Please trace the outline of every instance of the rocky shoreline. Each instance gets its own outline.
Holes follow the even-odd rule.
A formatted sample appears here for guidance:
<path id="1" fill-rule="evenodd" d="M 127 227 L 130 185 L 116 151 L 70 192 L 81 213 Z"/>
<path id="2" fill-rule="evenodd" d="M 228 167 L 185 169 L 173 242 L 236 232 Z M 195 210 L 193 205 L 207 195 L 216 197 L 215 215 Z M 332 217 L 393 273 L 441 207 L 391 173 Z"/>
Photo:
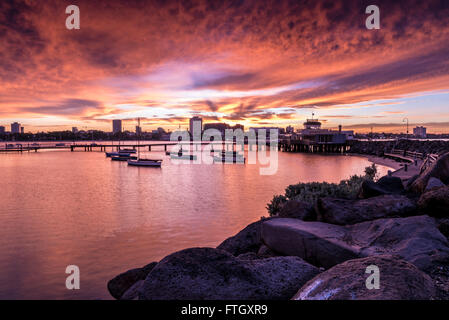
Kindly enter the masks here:
<path id="1" fill-rule="evenodd" d="M 144 267 L 126 271 L 108 282 L 108 290 L 115 299 L 168 300 L 291 300 L 347 300 L 383 299 L 398 300 L 449 299 L 449 153 L 445 153 L 419 176 L 412 177 L 405 186 L 400 178 L 385 176 L 376 182 L 367 181 L 362 184 L 358 199 L 319 198 L 312 208 L 292 199 L 286 202 L 278 215 L 252 223 L 235 235 L 227 239 L 215 248 L 190 248 L 170 254 L 158 262 L 153 262 Z M 368 289 L 366 283 L 368 266 L 377 266 L 380 274 L 380 285 L 378 289 Z"/>

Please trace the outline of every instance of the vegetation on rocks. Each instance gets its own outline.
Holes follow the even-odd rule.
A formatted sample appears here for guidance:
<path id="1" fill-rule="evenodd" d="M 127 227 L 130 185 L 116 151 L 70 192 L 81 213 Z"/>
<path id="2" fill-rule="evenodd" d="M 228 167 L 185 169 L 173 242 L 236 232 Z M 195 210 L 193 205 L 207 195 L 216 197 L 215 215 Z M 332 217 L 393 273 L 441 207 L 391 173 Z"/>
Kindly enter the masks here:
<path id="1" fill-rule="evenodd" d="M 294 199 L 306 203 L 313 206 L 317 200 L 322 197 L 331 197 L 347 199 L 355 199 L 357 196 L 364 181 L 374 181 L 377 174 L 377 169 L 374 163 L 370 166 L 365 168 L 365 176 L 353 175 L 349 179 L 340 181 L 338 184 L 334 183 L 321 182 L 301 183 L 290 185 L 286 188 L 284 195 L 276 195 L 267 206 L 268 211 L 271 217 L 277 215 L 284 204 L 288 201 Z"/>

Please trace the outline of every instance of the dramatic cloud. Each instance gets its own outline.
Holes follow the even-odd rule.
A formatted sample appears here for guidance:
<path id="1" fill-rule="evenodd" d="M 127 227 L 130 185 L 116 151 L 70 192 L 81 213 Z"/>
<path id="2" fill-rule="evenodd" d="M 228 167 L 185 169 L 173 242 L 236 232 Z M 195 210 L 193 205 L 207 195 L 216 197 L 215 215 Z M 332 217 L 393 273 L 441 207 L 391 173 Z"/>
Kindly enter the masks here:
<path id="1" fill-rule="evenodd" d="M 147 118 L 143 129 L 152 129 L 162 125 L 173 129 L 180 125 L 186 125 L 191 115 L 200 115 L 207 121 L 223 121 L 251 126 L 264 125 L 299 127 L 312 110 L 320 117 L 327 118 L 326 125 L 333 128 L 340 124 L 362 131 L 370 130 L 372 119 L 395 131 L 401 130 L 402 120 L 405 115 L 414 123 L 427 123 L 430 131 L 449 131 L 442 123 L 448 121 L 449 70 L 449 2 L 442 0 L 375 1 L 380 8 L 381 30 L 365 29 L 365 8 L 372 3 L 364 0 L 296 1 L 282 0 L 192 0 L 172 1 L 116 0 L 76 1 L 81 13 L 81 30 L 65 29 L 65 1 L 3 0 L 0 5 L 0 125 L 19 120 L 30 130 L 55 125 L 78 125 L 110 130 L 110 120 L 114 118 L 133 119 L 137 117 Z"/>

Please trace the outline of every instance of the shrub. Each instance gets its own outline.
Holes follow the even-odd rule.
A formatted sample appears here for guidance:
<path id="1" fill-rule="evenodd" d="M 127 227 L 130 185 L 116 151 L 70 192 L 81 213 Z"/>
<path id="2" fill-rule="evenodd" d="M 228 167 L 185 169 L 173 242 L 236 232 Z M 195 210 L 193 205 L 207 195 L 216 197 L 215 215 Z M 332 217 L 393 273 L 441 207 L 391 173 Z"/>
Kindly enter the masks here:
<path id="1" fill-rule="evenodd" d="M 310 205 L 314 205 L 317 199 L 323 197 L 330 197 L 350 199 L 356 199 L 362 184 L 366 180 L 374 180 L 377 174 L 377 169 L 374 163 L 373 165 L 365 168 L 365 176 L 352 175 L 349 179 L 340 181 L 338 184 L 332 183 L 322 182 L 300 183 L 288 186 L 285 191 L 285 195 L 275 195 L 269 204 L 267 204 L 267 209 L 270 215 L 273 216 L 277 215 L 284 204 L 286 202 L 293 199 L 306 203 Z"/>

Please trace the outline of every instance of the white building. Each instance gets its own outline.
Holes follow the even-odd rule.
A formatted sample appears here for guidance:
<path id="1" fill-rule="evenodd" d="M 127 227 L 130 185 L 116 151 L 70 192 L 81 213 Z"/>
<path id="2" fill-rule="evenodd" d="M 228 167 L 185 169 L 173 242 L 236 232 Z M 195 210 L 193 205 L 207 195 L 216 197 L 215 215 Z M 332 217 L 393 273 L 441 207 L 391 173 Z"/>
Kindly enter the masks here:
<path id="1" fill-rule="evenodd" d="M 21 128 L 20 123 L 15 122 L 11 124 L 11 133 L 19 133 L 21 132 Z"/>
<path id="2" fill-rule="evenodd" d="M 413 129 L 413 135 L 418 138 L 426 138 L 427 136 L 426 129 L 427 128 L 422 126 L 418 126 Z"/>

